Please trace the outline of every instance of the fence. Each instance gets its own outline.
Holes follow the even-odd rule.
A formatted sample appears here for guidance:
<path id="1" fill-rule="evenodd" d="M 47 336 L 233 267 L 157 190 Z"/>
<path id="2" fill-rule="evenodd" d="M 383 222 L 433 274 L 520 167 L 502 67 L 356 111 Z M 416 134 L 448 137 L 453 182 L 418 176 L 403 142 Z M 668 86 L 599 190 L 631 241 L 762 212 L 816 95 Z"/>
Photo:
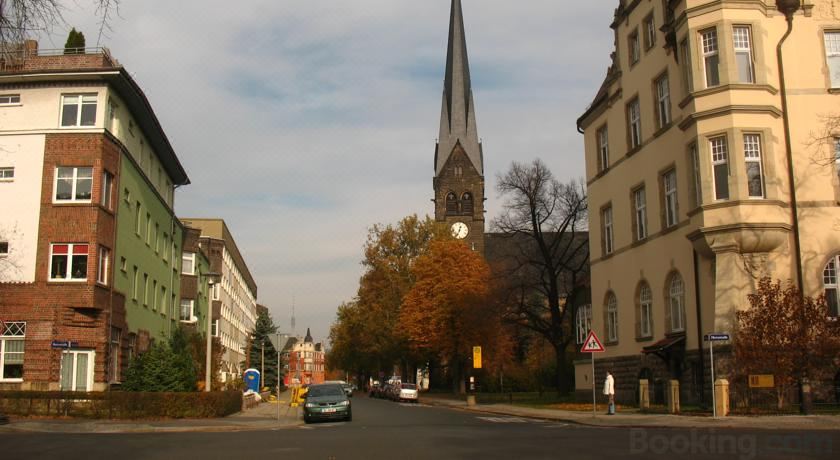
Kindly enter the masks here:
<path id="1" fill-rule="evenodd" d="M 243 404 L 242 393 L 238 391 L 181 393 L 121 392 L 86 393 L 82 392 L 56 392 L 14 391 L 12 392 L 0 392 L 0 412 L 7 415 L 30 416 L 58 416 L 107 419 L 172 418 L 210 418 L 223 417 L 241 411 Z"/>
<path id="2" fill-rule="evenodd" d="M 745 381 L 735 381 L 731 389 L 731 409 L 734 414 L 748 414 L 752 415 L 767 414 L 796 414 L 800 412 L 801 398 L 799 392 L 799 387 L 795 385 L 783 391 L 781 405 L 775 388 L 750 388 Z M 814 413 L 840 413 L 840 380 L 819 380 L 811 382 L 812 394 L 812 408 Z"/>

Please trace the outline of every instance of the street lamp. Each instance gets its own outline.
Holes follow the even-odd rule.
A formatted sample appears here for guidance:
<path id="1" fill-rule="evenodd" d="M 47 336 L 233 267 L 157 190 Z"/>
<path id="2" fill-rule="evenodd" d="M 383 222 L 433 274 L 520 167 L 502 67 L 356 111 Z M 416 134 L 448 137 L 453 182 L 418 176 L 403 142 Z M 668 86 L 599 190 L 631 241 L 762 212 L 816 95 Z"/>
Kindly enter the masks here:
<path id="1" fill-rule="evenodd" d="M 789 114 L 783 56 L 783 46 L 793 30 L 793 19 L 795 14 L 801 7 L 801 0 L 776 0 L 777 10 L 784 15 L 787 23 L 787 29 L 777 46 L 777 61 L 779 70 L 780 90 L 785 139 L 789 187 L 791 206 L 792 228 L 794 240 L 794 255 L 799 303 L 802 310 L 802 329 L 801 334 L 806 334 L 805 327 L 804 288 L 801 250 L 800 231 L 796 193 L 795 179 Z M 811 411 L 811 389 L 807 376 L 801 374 L 800 379 L 801 412 L 808 415 Z"/>
<path id="2" fill-rule="evenodd" d="M 216 273 L 207 273 L 203 275 L 208 278 L 208 284 L 209 290 L 207 298 L 207 319 L 206 342 L 205 373 L 205 391 L 210 393 L 211 389 L 212 345 L 212 323 L 213 301 L 215 285 L 219 282 L 220 274 Z"/>

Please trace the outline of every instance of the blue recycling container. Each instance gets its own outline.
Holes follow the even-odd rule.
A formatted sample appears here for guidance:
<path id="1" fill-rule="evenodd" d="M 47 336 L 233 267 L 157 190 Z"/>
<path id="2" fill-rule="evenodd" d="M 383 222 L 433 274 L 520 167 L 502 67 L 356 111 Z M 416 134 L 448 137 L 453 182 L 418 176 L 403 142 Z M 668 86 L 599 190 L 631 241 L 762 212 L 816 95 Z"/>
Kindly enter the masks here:
<path id="1" fill-rule="evenodd" d="M 252 390 L 255 392 L 259 393 L 260 389 L 260 372 L 255 369 L 247 369 L 244 373 L 243 377 L 246 385 L 246 390 Z"/>

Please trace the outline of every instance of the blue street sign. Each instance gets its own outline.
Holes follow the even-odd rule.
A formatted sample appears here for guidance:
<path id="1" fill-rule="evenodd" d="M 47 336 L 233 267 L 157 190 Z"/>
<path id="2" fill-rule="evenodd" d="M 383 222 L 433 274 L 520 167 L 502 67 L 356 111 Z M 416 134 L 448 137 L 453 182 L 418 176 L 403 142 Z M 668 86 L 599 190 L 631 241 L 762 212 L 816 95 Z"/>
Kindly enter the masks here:
<path id="1" fill-rule="evenodd" d="M 721 341 L 729 341 L 731 336 L 727 333 L 711 333 L 713 334 L 708 334 L 704 336 L 704 341 L 708 342 Z"/>
<path id="2" fill-rule="evenodd" d="M 64 341 L 52 341 L 51 343 L 51 347 L 53 348 L 64 349 L 69 349 L 78 347 L 78 342 Z"/>

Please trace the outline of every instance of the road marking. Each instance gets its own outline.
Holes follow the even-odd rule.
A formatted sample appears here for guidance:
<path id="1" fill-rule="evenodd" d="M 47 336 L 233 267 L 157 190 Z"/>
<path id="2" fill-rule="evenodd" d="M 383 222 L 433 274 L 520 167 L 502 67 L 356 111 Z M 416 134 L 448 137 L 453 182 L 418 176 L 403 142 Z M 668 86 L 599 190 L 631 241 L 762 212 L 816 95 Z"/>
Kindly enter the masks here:
<path id="1" fill-rule="evenodd" d="M 529 423 L 529 420 L 523 418 L 515 417 L 477 417 L 477 419 L 493 423 Z"/>

